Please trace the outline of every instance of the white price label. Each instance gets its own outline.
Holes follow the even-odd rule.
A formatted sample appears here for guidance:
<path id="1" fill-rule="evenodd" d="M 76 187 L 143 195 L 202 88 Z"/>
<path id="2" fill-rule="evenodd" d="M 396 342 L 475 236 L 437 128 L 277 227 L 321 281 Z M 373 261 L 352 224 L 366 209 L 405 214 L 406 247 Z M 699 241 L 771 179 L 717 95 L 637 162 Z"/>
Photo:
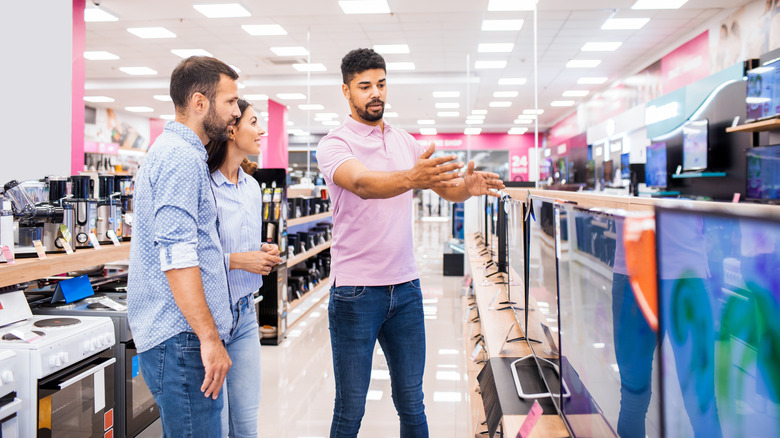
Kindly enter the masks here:
<path id="1" fill-rule="evenodd" d="M 118 246 L 120 246 L 120 243 L 116 234 L 113 230 L 108 230 L 106 233 L 109 238 L 113 244 L 113 245 Z"/>
<path id="2" fill-rule="evenodd" d="M 89 240 L 94 249 L 101 249 L 101 247 L 97 237 L 95 234 L 96 233 L 89 233 Z"/>

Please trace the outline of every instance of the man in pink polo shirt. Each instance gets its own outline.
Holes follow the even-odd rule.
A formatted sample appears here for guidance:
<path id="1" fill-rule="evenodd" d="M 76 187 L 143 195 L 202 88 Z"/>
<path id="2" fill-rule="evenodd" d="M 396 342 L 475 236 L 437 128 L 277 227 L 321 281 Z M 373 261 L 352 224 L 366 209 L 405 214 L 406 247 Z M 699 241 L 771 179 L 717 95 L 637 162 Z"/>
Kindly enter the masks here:
<path id="1" fill-rule="evenodd" d="M 331 438 L 356 437 L 365 409 L 365 402 L 370 380 L 374 344 L 378 340 L 386 357 L 390 373 L 393 399 L 400 419 L 400 437 L 428 437 L 428 430 L 423 401 L 422 385 L 425 357 L 425 339 L 422 297 L 413 248 L 412 221 L 412 189 L 431 189 L 449 201 L 461 202 L 474 195 L 497 195 L 491 190 L 505 187 L 497 174 L 475 171 L 472 161 L 462 175 L 455 172 L 464 164 L 452 162 L 457 156 L 431 158 L 435 147 L 425 149 L 408 133 L 382 120 L 386 95 L 386 71 L 384 59 L 370 48 L 350 51 L 342 60 L 343 92 L 350 105 L 351 113 L 342 125 L 323 138 L 317 147 L 317 159 L 333 200 L 333 240 L 329 321 L 336 388 L 335 408 L 330 433 Z"/>

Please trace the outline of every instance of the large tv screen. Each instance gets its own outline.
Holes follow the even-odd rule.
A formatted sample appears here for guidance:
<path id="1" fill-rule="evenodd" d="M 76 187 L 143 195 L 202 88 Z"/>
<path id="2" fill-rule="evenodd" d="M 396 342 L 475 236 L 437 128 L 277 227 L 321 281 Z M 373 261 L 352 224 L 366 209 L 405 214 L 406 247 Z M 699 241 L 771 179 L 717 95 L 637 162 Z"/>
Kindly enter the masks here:
<path id="1" fill-rule="evenodd" d="M 656 207 L 657 271 L 658 275 L 662 427 L 667 437 L 780 437 L 780 290 L 780 220 L 733 215 L 734 209 L 688 210 Z"/>
<path id="2" fill-rule="evenodd" d="M 630 153 L 622 153 L 621 156 L 621 174 L 620 172 L 621 179 L 625 181 L 630 180 Z"/>
<path id="3" fill-rule="evenodd" d="M 705 170 L 708 166 L 708 120 L 701 120 L 699 121 L 690 121 L 685 123 L 682 128 L 683 136 L 683 170 L 687 171 L 698 170 Z"/>
<path id="4" fill-rule="evenodd" d="M 646 152 L 645 177 L 645 184 L 649 187 L 666 187 L 668 174 L 667 167 L 667 148 L 666 142 L 656 142 L 647 147 Z"/>
<path id="5" fill-rule="evenodd" d="M 776 61 L 766 65 L 747 71 L 747 95 L 746 99 L 747 109 L 747 119 L 751 121 L 772 117 L 778 115 L 778 104 L 780 100 L 780 93 L 778 89 L 778 80 L 780 80 L 780 72 L 776 69 L 780 65 L 780 61 Z"/>
<path id="6" fill-rule="evenodd" d="M 747 181 L 746 194 L 748 199 L 767 201 L 775 201 L 780 200 L 780 145 L 766 147 L 752 148 L 747 151 Z"/>

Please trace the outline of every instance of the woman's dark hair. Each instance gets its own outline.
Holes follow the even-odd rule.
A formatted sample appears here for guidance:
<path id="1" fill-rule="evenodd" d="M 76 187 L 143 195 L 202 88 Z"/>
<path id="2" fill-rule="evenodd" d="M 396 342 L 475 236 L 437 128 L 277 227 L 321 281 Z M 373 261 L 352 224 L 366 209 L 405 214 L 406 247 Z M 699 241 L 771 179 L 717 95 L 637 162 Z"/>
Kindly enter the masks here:
<path id="1" fill-rule="evenodd" d="M 371 69 L 383 69 L 386 73 L 386 65 L 383 57 L 377 53 L 373 49 L 363 48 L 350 51 L 350 52 L 342 58 L 341 68 L 344 84 L 348 85 L 355 75 Z"/>
<path id="2" fill-rule="evenodd" d="M 217 86 L 223 74 L 234 80 L 238 80 L 238 75 L 233 69 L 223 62 L 213 57 L 193 56 L 182 60 L 172 72 L 169 92 L 176 110 L 182 112 L 186 109 L 190 98 L 194 93 L 199 92 L 208 98 L 211 103 L 215 100 Z"/>
<path id="3" fill-rule="evenodd" d="M 209 173 L 212 173 L 218 169 L 225 161 L 227 153 L 227 141 L 217 141 L 211 140 L 205 147 L 208 155 L 207 162 L 209 169 Z M 237 103 L 240 110 L 241 114 L 236 120 L 234 129 L 237 129 L 238 125 L 242 119 L 247 108 L 251 106 L 249 102 L 243 99 L 238 99 Z"/>

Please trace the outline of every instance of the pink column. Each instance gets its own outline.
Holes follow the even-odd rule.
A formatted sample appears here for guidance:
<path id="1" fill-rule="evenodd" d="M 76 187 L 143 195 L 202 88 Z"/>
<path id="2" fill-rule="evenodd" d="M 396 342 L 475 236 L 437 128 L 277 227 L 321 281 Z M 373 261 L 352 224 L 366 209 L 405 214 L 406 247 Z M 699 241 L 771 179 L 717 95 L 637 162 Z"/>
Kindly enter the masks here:
<path id="1" fill-rule="evenodd" d="M 287 124 L 288 112 L 286 106 L 269 99 L 268 102 L 268 112 L 269 114 L 267 143 L 262 151 L 262 168 L 281 168 L 287 170 L 288 166 L 288 141 Z"/>
<path id="2" fill-rule="evenodd" d="M 72 119 L 71 140 L 71 174 L 76 174 L 84 168 L 85 117 L 84 95 L 85 91 L 85 62 L 84 58 L 85 42 L 85 26 L 84 15 L 86 0 L 73 0 L 72 57 L 72 104 L 71 115 Z"/>

